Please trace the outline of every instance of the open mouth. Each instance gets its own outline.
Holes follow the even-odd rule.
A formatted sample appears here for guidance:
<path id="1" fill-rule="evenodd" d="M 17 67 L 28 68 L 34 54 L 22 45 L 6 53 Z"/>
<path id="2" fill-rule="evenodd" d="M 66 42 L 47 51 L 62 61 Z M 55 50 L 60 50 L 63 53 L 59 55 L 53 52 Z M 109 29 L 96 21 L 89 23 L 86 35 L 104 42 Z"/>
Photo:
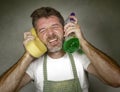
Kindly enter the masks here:
<path id="1" fill-rule="evenodd" d="M 54 46 L 58 44 L 58 38 L 53 38 L 55 39 L 51 39 L 48 41 L 50 44 L 50 45 Z"/>
<path id="2" fill-rule="evenodd" d="M 57 38 L 49 40 L 50 43 L 57 41 Z"/>

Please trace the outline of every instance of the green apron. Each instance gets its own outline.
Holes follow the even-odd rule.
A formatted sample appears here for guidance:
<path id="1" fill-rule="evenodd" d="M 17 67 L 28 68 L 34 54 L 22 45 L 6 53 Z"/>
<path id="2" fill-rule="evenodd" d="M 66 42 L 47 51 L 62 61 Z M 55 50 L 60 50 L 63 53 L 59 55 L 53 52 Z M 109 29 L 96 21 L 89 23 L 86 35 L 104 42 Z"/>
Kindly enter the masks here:
<path id="1" fill-rule="evenodd" d="M 74 79 L 67 80 L 61 81 L 53 81 L 47 80 L 47 57 L 45 54 L 43 67 L 44 77 L 44 83 L 43 92 L 82 92 L 82 91 L 79 81 L 77 74 L 77 73 L 74 61 L 72 54 L 69 53 L 69 55 L 68 53 L 71 63 L 74 76 Z"/>

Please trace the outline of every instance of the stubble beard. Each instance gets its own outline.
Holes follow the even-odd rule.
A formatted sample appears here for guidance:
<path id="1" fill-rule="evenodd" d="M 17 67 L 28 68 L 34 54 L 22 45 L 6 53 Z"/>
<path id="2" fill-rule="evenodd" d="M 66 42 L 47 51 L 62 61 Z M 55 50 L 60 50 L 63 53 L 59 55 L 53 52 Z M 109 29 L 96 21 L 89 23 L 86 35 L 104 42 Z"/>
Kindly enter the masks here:
<path id="1" fill-rule="evenodd" d="M 47 48 L 48 46 L 48 52 L 57 52 L 61 50 L 62 49 L 63 39 L 65 38 L 62 38 L 54 34 L 53 35 L 47 38 L 47 43 L 48 41 Z M 57 39 L 58 43 L 57 45 L 51 45 L 49 42 L 51 39 Z"/>
<path id="2" fill-rule="evenodd" d="M 62 48 L 62 41 L 60 45 L 61 46 L 55 46 L 51 48 L 48 47 L 48 52 L 57 52 L 61 50 Z"/>

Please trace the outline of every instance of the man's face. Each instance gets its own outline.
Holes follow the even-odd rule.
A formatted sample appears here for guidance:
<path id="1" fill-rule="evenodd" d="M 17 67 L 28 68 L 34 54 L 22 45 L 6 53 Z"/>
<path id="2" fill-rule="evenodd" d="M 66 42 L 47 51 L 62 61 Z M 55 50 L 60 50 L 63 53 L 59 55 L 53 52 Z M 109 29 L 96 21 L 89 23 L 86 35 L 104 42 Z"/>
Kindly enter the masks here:
<path id="1" fill-rule="evenodd" d="M 39 19 L 36 23 L 36 27 L 38 35 L 38 36 L 41 40 L 47 47 L 49 52 L 54 52 L 58 51 L 62 49 L 62 44 L 64 36 L 63 37 L 64 34 L 63 27 L 59 21 L 59 19 L 55 16 L 51 16 L 47 18 L 44 17 Z"/>

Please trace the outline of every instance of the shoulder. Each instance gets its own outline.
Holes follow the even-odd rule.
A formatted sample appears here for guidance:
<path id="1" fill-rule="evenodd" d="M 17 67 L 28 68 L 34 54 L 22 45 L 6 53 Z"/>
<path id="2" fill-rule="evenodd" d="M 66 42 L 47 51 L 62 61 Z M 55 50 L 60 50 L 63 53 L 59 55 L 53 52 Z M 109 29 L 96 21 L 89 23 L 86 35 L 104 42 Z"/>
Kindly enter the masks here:
<path id="1" fill-rule="evenodd" d="M 33 70 L 42 65 L 44 58 L 44 56 L 40 56 L 42 57 L 36 59 L 29 65 L 28 70 L 29 68 Z"/>
<path id="2" fill-rule="evenodd" d="M 35 79 L 35 75 L 34 77 L 35 74 L 39 69 L 42 65 L 44 57 L 45 56 L 41 56 L 41 57 L 33 61 L 29 66 L 26 71 L 27 74 L 33 79 Z"/>
<path id="3" fill-rule="evenodd" d="M 74 58 L 78 58 L 84 60 L 82 59 L 88 58 L 83 52 L 82 54 L 78 52 L 76 52 L 72 53 L 72 54 Z"/>
<path id="4" fill-rule="evenodd" d="M 82 53 L 82 54 L 78 52 L 74 52 L 73 55 L 74 58 L 76 62 L 78 62 L 82 64 L 85 70 L 87 70 L 87 68 L 90 63 L 90 61 L 86 54 Z"/>
<path id="5" fill-rule="evenodd" d="M 44 59 L 44 56 L 41 57 L 36 59 L 29 65 L 32 66 L 37 66 L 42 64 Z"/>

